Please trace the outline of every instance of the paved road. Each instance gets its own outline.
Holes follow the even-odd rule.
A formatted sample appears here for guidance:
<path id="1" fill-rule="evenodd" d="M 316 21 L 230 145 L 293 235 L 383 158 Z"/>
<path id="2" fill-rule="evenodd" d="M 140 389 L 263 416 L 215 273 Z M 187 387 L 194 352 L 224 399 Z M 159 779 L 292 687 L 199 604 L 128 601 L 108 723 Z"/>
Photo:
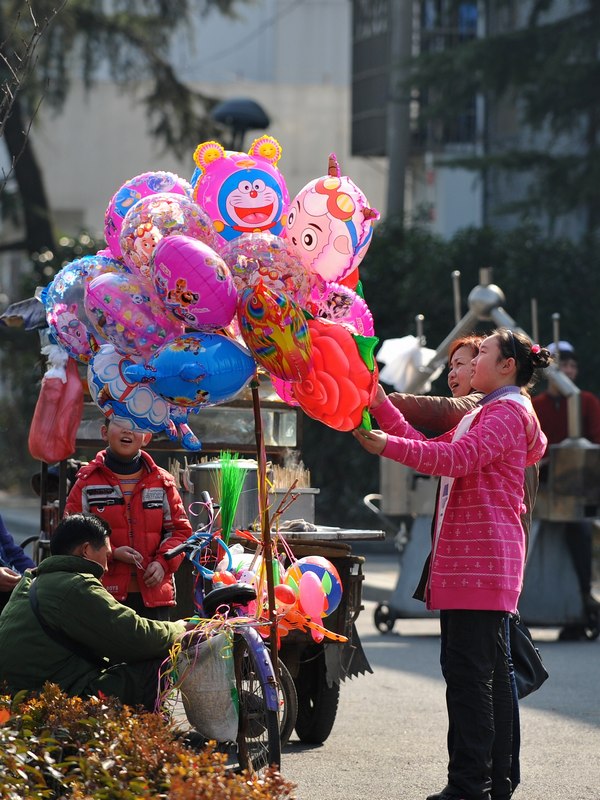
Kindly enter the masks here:
<path id="1" fill-rule="evenodd" d="M 303 746 L 294 735 L 284 751 L 282 769 L 285 776 L 297 784 L 297 800 L 389 800 L 422 800 L 445 785 L 445 752 L 446 718 L 443 682 L 439 670 L 438 620 L 397 620 L 392 634 L 382 635 L 373 627 L 374 600 L 387 598 L 397 580 L 397 561 L 393 554 L 386 557 L 367 556 L 364 612 L 359 617 L 357 628 L 375 674 L 356 677 L 342 685 L 338 715 L 332 734 L 323 746 Z M 567 643 L 557 642 L 557 629 L 534 629 L 551 677 L 542 689 L 522 702 L 522 781 L 514 800 L 600 800 L 600 641 Z"/>

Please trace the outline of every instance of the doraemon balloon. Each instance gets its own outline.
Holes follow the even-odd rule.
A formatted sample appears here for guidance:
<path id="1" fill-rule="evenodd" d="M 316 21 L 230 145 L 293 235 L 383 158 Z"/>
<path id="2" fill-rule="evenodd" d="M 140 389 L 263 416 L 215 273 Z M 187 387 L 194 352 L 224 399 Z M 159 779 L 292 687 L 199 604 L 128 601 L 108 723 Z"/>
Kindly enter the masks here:
<path id="1" fill-rule="evenodd" d="M 310 271 L 319 275 L 327 281 L 339 282 L 354 271 L 362 261 L 372 238 L 372 222 L 379 218 L 379 213 L 370 206 L 363 192 L 346 176 L 342 176 L 335 154 L 329 156 L 329 170 L 327 175 L 309 182 L 298 194 L 291 203 L 288 211 L 284 236 L 288 240 L 290 248 Z"/>
<path id="2" fill-rule="evenodd" d="M 256 364 L 248 350 L 224 335 L 213 333 L 196 332 L 180 336 L 165 345 L 145 364 L 130 364 L 123 370 L 126 380 L 149 384 L 153 391 L 171 403 L 184 408 L 210 406 L 230 400 L 241 391 L 256 372 Z"/>
<path id="3" fill-rule="evenodd" d="M 222 238 L 229 241 L 245 233 L 267 232 L 278 236 L 282 232 L 285 214 L 289 203 L 289 196 L 284 179 L 276 165 L 281 155 L 281 148 L 277 140 L 269 136 L 262 136 L 254 141 L 247 153 L 226 151 L 219 143 L 212 141 L 204 142 L 197 147 L 193 157 L 197 167 L 192 177 L 194 199 L 211 217 L 215 229 Z"/>

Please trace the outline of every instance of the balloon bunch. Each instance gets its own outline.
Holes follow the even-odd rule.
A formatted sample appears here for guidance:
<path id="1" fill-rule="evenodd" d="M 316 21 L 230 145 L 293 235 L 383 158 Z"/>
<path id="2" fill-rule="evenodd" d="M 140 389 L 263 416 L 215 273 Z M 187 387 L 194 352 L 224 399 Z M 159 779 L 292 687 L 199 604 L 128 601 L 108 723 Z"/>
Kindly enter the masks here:
<path id="1" fill-rule="evenodd" d="M 189 182 L 170 172 L 147 172 L 125 181 L 109 202 L 103 222 L 107 249 L 65 265 L 42 294 L 53 339 L 73 358 L 87 365 L 90 394 L 103 413 L 138 431 L 163 432 L 193 451 L 202 447 L 187 424 L 189 414 L 234 398 L 261 367 L 269 374 L 276 392 L 287 402 L 300 406 L 307 414 L 341 431 L 369 423 L 366 411 L 377 384 L 372 315 L 358 291 L 358 268 L 372 237 L 372 221 L 378 217 L 359 188 L 340 172 L 335 156 L 330 156 L 328 175 L 312 181 L 290 202 L 284 179 L 277 166 L 282 150 L 276 139 L 264 135 L 253 142 L 247 153 L 226 151 L 218 142 L 204 142 L 194 151 L 195 170 Z"/>

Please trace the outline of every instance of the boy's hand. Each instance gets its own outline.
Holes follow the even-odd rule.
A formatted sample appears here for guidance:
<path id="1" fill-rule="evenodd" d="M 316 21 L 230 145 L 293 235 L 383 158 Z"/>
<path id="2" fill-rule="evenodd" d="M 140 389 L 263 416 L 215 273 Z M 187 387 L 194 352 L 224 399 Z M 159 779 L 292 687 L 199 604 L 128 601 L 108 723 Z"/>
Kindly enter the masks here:
<path id="1" fill-rule="evenodd" d="M 132 547 L 128 546 L 121 546 L 116 548 L 112 552 L 112 556 L 114 560 L 121 561 L 128 564 L 133 564 L 137 567 L 142 567 L 142 555 Z"/>
<path id="2" fill-rule="evenodd" d="M 158 561 L 152 561 L 144 573 L 143 578 L 145 584 L 149 587 L 158 586 L 162 581 L 166 572 Z"/>
<path id="3" fill-rule="evenodd" d="M 380 430 L 374 430 L 368 431 L 363 428 L 359 428 L 352 431 L 352 434 L 366 451 L 372 454 L 379 455 L 383 452 L 387 442 L 387 434 Z"/>

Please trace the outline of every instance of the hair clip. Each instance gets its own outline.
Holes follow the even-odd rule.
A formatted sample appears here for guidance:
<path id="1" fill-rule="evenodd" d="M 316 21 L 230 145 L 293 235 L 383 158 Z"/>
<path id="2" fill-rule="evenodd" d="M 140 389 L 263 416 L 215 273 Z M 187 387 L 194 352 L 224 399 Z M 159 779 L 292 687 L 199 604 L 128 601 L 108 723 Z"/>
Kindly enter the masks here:
<path id="1" fill-rule="evenodd" d="M 540 345 L 538 344 L 534 344 L 531 348 L 531 352 L 537 355 L 538 354 L 540 353 L 541 349 Z"/>

